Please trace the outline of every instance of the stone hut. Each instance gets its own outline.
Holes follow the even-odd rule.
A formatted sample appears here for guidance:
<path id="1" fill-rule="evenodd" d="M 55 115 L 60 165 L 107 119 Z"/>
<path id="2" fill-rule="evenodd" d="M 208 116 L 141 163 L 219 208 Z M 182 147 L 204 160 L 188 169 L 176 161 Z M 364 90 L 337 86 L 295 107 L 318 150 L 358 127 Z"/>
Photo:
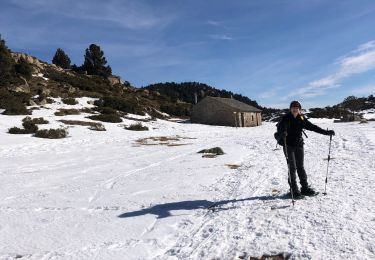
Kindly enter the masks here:
<path id="1" fill-rule="evenodd" d="M 261 117 L 261 110 L 232 98 L 227 98 L 215 97 L 207 96 L 199 102 L 193 106 L 191 117 L 191 123 L 197 123 L 213 125 L 232 126 L 244 127 L 257 126 L 261 125 L 262 118 Z"/>

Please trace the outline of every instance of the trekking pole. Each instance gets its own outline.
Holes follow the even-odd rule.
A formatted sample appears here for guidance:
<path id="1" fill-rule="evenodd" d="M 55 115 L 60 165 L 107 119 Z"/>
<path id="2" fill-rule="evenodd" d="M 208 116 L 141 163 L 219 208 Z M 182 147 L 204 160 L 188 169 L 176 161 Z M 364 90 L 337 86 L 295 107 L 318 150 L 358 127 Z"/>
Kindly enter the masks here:
<path id="1" fill-rule="evenodd" d="M 292 183 L 290 171 L 290 166 L 288 154 L 286 140 L 286 135 L 284 135 L 284 144 L 285 154 L 287 162 L 288 170 L 288 178 L 289 182 L 290 190 L 292 201 L 293 207 L 295 203 L 294 196 L 292 187 Z"/>
<path id="2" fill-rule="evenodd" d="M 323 194 L 326 195 L 327 195 L 326 188 L 328 180 L 328 172 L 330 159 L 331 147 L 332 135 L 330 135 L 329 150 L 327 161 L 327 168 L 325 182 L 325 188 Z"/>

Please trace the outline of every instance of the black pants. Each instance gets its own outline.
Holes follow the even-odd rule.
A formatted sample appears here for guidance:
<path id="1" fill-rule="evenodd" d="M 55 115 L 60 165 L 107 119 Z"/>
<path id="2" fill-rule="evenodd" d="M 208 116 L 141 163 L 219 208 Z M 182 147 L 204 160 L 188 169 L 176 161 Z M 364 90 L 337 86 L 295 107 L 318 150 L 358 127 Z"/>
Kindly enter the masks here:
<path id="1" fill-rule="evenodd" d="M 288 144 L 287 148 L 289 163 L 291 179 L 291 184 L 288 179 L 289 184 L 293 190 L 297 190 L 298 188 L 296 180 L 296 171 L 297 171 L 301 186 L 303 187 L 307 187 L 308 185 L 307 180 L 307 176 L 304 167 L 304 147 L 302 146 L 289 146 Z M 285 147 L 283 147 L 284 153 L 285 155 Z"/>

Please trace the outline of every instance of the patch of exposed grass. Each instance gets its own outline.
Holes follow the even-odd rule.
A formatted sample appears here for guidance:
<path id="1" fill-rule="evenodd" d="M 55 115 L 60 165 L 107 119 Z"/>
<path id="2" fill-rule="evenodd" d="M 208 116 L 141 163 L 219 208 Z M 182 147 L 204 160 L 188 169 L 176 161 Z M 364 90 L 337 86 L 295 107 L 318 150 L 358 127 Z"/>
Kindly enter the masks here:
<path id="1" fill-rule="evenodd" d="M 120 116 L 116 114 L 98 114 L 100 115 L 96 115 L 88 116 L 87 118 L 98 121 L 114 123 L 118 123 L 122 122 L 122 120 Z"/>
<path id="2" fill-rule="evenodd" d="M 29 121 L 30 121 L 35 124 L 48 124 L 49 122 L 50 121 L 46 120 L 42 117 L 37 118 L 25 117 L 25 119 L 24 117 L 22 121 L 24 122 Z"/>
<path id="3" fill-rule="evenodd" d="M 286 260 L 290 259 L 291 255 L 289 254 L 283 253 L 279 253 L 281 254 L 271 255 L 263 255 L 260 257 L 253 257 L 251 256 L 246 258 L 247 259 L 252 260 Z M 241 259 L 245 259 L 245 258 L 239 258 Z"/>
<path id="4" fill-rule="evenodd" d="M 136 121 L 142 122 L 146 122 L 155 121 L 156 119 L 155 117 L 147 118 L 136 118 L 128 116 L 122 116 L 126 119 Z"/>
<path id="5" fill-rule="evenodd" d="M 67 137 L 68 133 L 68 131 L 64 128 L 61 128 L 57 129 L 45 129 L 39 130 L 35 132 L 34 136 L 40 138 L 55 139 L 59 139 Z"/>
<path id="6" fill-rule="evenodd" d="M 126 130 L 139 131 L 147 131 L 150 129 L 146 126 L 143 126 L 140 122 L 138 123 L 132 124 L 129 126 L 125 127 Z"/>
<path id="7" fill-rule="evenodd" d="M 62 101 L 64 104 L 70 105 L 74 105 L 78 104 L 78 101 L 74 98 L 63 98 Z"/>
<path id="8" fill-rule="evenodd" d="M 179 146 L 192 144 L 190 143 L 177 143 L 179 142 L 183 139 L 191 139 L 187 137 L 173 136 L 169 137 L 165 136 L 155 136 L 153 137 L 141 138 L 136 140 L 136 144 L 137 146 L 142 145 L 164 145 L 172 147 L 175 146 Z"/>
<path id="9" fill-rule="evenodd" d="M 89 127 L 90 130 L 97 131 L 106 131 L 105 127 L 103 126 L 105 125 L 101 125 L 102 124 L 98 125 L 94 125 Z"/>
<path id="10" fill-rule="evenodd" d="M 76 109 L 59 109 L 58 111 L 54 113 L 57 116 L 74 115 L 79 115 L 81 113 L 80 110 Z"/>
<path id="11" fill-rule="evenodd" d="M 72 125 L 89 126 L 90 131 L 91 130 L 100 131 L 106 131 L 105 127 L 100 123 L 96 122 L 83 121 L 77 120 L 58 120 L 61 122 L 68 125 Z"/>
<path id="12" fill-rule="evenodd" d="M 110 107 L 96 107 L 92 109 L 102 114 L 118 114 L 118 111 L 117 110 Z"/>
<path id="13" fill-rule="evenodd" d="M 231 169 L 236 169 L 240 167 L 242 165 L 234 164 L 224 164 L 227 166 Z"/>
<path id="14" fill-rule="evenodd" d="M 86 107 L 83 108 L 79 110 L 81 113 L 95 114 L 95 110 L 94 112 L 93 109 Z"/>

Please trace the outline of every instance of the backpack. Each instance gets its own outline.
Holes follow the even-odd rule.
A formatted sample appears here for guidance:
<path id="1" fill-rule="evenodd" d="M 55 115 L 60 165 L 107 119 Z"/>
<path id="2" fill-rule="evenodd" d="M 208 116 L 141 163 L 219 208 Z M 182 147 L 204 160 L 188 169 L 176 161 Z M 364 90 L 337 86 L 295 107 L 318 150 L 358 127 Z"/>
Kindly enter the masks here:
<path id="1" fill-rule="evenodd" d="M 282 135 L 285 130 L 286 129 L 281 129 L 281 119 L 276 125 L 277 130 L 274 134 L 274 137 L 279 145 L 282 146 L 284 146 L 284 141 Z"/>

